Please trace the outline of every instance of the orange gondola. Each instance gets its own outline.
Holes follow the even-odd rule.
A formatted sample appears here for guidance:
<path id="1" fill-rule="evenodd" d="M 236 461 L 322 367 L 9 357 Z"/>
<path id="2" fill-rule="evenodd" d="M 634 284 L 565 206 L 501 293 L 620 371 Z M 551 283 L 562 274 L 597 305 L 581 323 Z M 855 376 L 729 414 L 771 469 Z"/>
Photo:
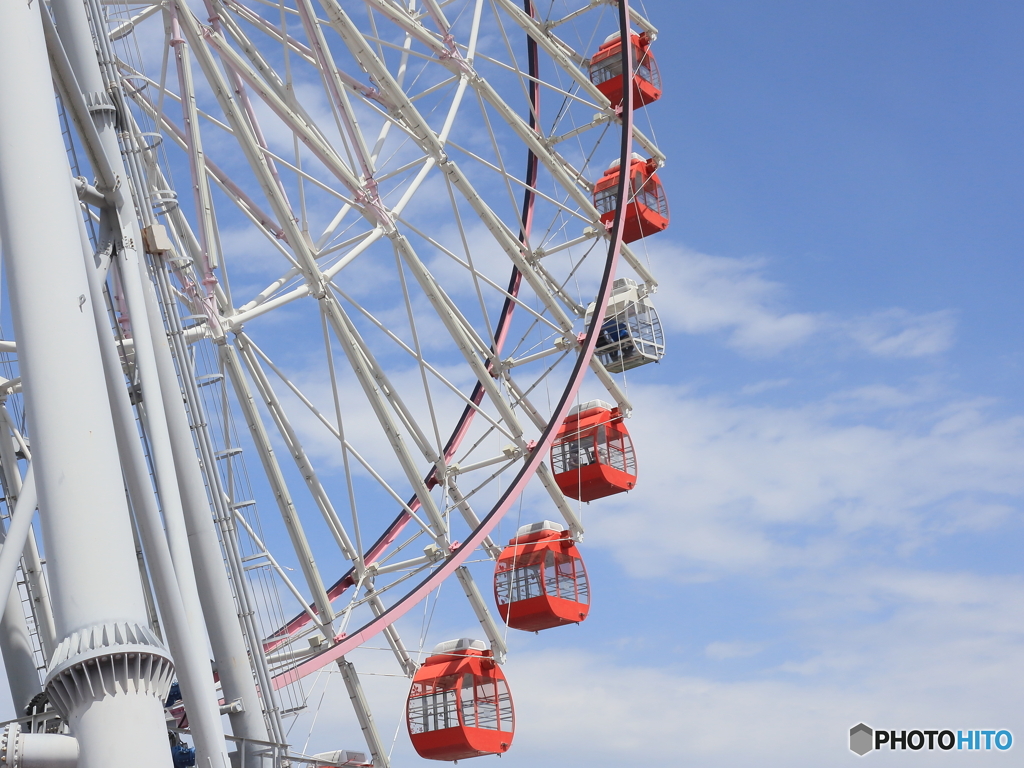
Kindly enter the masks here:
<path id="1" fill-rule="evenodd" d="M 494 590 L 499 614 L 509 627 L 527 631 L 536 631 L 583 621 L 589 613 L 589 585 L 584 564 L 570 533 L 557 523 L 546 521 L 521 527 L 499 557 L 495 571 Z"/>
<path id="2" fill-rule="evenodd" d="M 450 761 L 490 754 L 502 754 L 510 748 L 514 731 L 514 713 L 512 700 L 504 675 L 493 659 L 492 652 L 480 641 L 463 638 L 439 644 L 416 673 L 407 703 L 407 727 L 415 750 L 422 758 Z"/>
<path id="3" fill-rule="evenodd" d="M 590 79 L 609 100 L 613 108 L 621 107 L 624 92 L 621 56 L 622 47 L 620 34 L 616 33 L 607 38 L 592 58 L 589 73 Z M 662 93 L 662 86 L 659 69 L 655 60 L 649 49 L 650 41 L 646 34 L 631 33 L 630 38 L 633 48 L 634 71 L 633 82 L 633 108 L 637 109 L 660 98 Z"/>
<path id="4" fill-rule="evenodd" d="M 654 160 L 645 160 L 634 152 L 629 165 L 629 184 L 626 191 L 627 199 L 622 241 L 629 243 L 664 230 L 668 227 L 670 218 L 667 199 L 659 177 L 655 172 L 657 165 Z M 594 189 L 594 203 L 601 215 L 601 221 L 607 226 L 611 226 L 615 218 L 617 198 L 617 187 L 620 173 L 619 164 L 616 160 L 597 182 Z"/>
<path id="5" fill-rule="evenodd" d="M 574 408 L 559 430 L 551 449 L 551 463 L 556 482 L 564 494 L 572 498 L 587 502 L 610 495 L 630 490 L 635 486 L 637 475 L 635 454 L 631 440 L 618 408 L 599 400 L 594 400 Z"/>

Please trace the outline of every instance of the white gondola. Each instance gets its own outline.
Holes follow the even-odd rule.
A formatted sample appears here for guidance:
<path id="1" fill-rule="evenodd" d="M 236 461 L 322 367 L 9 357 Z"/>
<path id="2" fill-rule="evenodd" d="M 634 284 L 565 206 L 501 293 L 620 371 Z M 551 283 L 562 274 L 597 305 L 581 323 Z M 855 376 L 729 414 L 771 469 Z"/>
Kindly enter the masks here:
<path id="1" fill-rule="evenodd" d="M 595 353 L 609 372 L 618 373 L 649 363 L 661 361 L 665 354 L 665 343 L 663 330 L 656 310 L 646 294 L 631 278 L 620 278 L 615 281 L 596 348 Z M 587 309 L 586 324 L 590 324 L 595 306 L 593 302 Z"/>

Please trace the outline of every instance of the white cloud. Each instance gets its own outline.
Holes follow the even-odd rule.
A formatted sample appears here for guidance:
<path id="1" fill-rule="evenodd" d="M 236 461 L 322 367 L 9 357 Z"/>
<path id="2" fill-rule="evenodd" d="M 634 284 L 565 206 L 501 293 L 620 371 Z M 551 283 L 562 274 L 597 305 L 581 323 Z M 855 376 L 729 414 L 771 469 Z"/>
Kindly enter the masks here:
<path id="1" fill-rule="evenodd" d="M 670 245 L 658 247 L 655 252 L 660 262 L 671 267 L 659 271 L 661 286 L 656 300 L 659 313 L 668 330 L 693 334 L 716 332 L 726 332 L 729 345 L 749 354 L 769 355 L 803 342 L 822 327 L 823 318 L 807 313 L 788 312 L 780 308 L 783 286 L 764 277 L 765 260 L 751 258 L 741 259 L 706 255 L 683 247 Z"/>
<path id="2" fill-rule="evenodd" d="M 851 322 L 848 327 L 850 336 L 865 349 L 873 354 L 885 357 L 911 358 L 939 354 L 948 350 L 953 345 L 956 322 L 952 312 L 945 310 L 916 316 L 903 309 L 888 309 Z"/>
<path id="3" fill-rule="evenodd" d="M 743 642 L 734 642 L 716 641 L 707 645 L 704 650 L 706 656 L 711 659 L 716 660 L 723 660 L 748 657 L 757 655 L 762 649 L 761 645 L 755 643 Z"/>
<path id="4" fill-rule="evenodd" d="M 905 546 L 918 547 L 938 536 L 995 524 L 1005 516 L 1024 487 L 1019 469 L 1024 459 L 1024 418 L 998 418 L 987 403 L 972 401 L 935 401 L 905 390 L 899 399 L 890 391 L 872 403 L 873 423 L 864 423 L 863 401 L 846 393 L 796 407 L 740 406 L 718 398 L 699 398 L 679 388 L 632 386 L 629 394 L 636 401 L 659 405 L 638 410 L 628 424 L 637 448 L 639 478 L 636 491 L 601 502 L 616 514 L 598 516 L 589 527 L 589 540 L 613 547 L 624 566 L 646 573 L 749 572 L 847 557 L 857 535 L 867 530 L 880 531 Z"/>
<path id="5" fill-rule="evenodd" d="M 768 262 L 761 258 L 737 258 L 707 255 L 675 244 L 655 244 L 650 253 L 662 265 L 658 272 L 661 283 L 655 302 L 667 330 L 693 334 L 723 333 L 729 346 L 748 355 L 769 356 L 807 342 L 817 335 L 832 334 L 843 340 L 852 341 L 863 350 L 880 357 L 915 358 L 936 355 L 948 351 L 955 341 L 956 314 L 948 309 L 919 315 L 902 308 L 888 308 L 851 320 L 827 314 L 793 311 L 786 306 L 784 286 L 766 277 Z"/>
<path id="6" fill-rule="evenodd" d="M 696 660 L 667 647 L 655 655 L 612 657 L 575 648 L 519 654 L 509 666 L 520 724 L 511 765 L 526 765 L 544 755 L 543 763 L 605 767 L 632 763 L 699 766 L 742 766 L 843 765 L 852 758 L 847 745 L 847 730 L 858 721 L 889 729 L 940 728 L 1021 728 L 1021 682 L 1022 586 L 1019 580 L 936 573 L 887 571 L 833 575 L 818 594 L 804 595 L 806 615 L 794 622 L 804 643 L 789 647 L 782 653 L 791 659 L 727 681 L 688 671 Z M 851 622 L 851 593 L 857 592 L 884 607 L 883 617 Z M 888 763 L 913 757 L 913 753 L 884 751 L 871 757 Z M 951 759 L 934 751 L 927 759 Z"/>

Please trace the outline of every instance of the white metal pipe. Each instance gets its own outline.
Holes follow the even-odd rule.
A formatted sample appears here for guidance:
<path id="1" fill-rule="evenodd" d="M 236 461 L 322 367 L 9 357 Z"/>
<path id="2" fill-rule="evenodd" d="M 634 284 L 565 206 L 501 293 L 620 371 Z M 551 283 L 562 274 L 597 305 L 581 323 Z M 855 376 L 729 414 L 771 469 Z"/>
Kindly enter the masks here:
<path id="1" fill-rule="evenodd" d="M 338 660 L 337 665 L 342 675 L 351 702 L 373 759 L 373 766 L 381 768 L 389 768 L 390 762 L 387 750 L 380 736 L 355 668 L 352 664 L 343 657 Z"/>
<path id="2" fill-rule="evenodd" d="M 296 463 L 296 467 L 305 479 L 310 492 L 318 506 L 340 549 L 346 558 L 355 562 L 358 575 L 362 570 L 361 554 L 353 545 L 311 463 L 283 408 L 252 349 L 247 336 L 239 334 L 237 339 L 242 359 L 277 427 Z"/>
<path id="3" fill-rule="evenodd" d="M 153 291 L 136 247 L 141 243 L 135 209 L 130 196 L 120 195 L 113 223 L 122 285 L 131 312 L 136 364 L 141 374 L 147 412 L 152 417 L 147 420 L 151 452 L 173 566 L 155 569 L 154 580 L 171 579 L 170 583 L 155 585 L 165 595 L 162 606 L 166 625 L 185 619 L 185 625 L 168 629 L 168 640 L 173 636 L 175 656 L 200 761 L 213 760 L 213 768 L 227 767 L 227 757 L 216 692 L 209 672 L 203 619 L 193 572 L 167 429 L 146 304 L 146 290 Z M 78 0 L 55 0 L 52 4 L 60 38 L 80 87 L 89 103 L 106 161 L 120 180 L 129 179 L 117 137 L 110 103 L 84 5 Z M 150 537 L 147 556 L 161 559 L 162 543 Z M 140 531 L 145 541 L 151 520 L 149 515 L 139 516 Z M 98 54 L 107 61 L 109 41 L 100 37 Z M 176 597 L 182 603 L 183 615 L 174 610 Z M 99 301 L 92 287 L 93 302 Z"/>
<path id="4" fill-rule="evenodd" d="M 15 584 L 9 590 L 0 625 L 0 645 L 12 702 L 18 715 L 23 714 L 31 700 L 42 691 L 37 668 L 38 664 L 35 654 L 19 591 Z"/>
<path id="5" fill-rule="evenodd" d="M 187 525 L 197 525 L 189 530 L 194 553 L 202 552 L 205 567 L 196 569 L 197 580 L 203 578 L 205 568 L 216 574 L 226 559 L 238 602 L 237 615 L 250 648 L 251 658 L 243 647 L 215 653 L 219 662 L 232 658 L 232 667 L 226 670 L 222 679 L 225 693 L 232 689 L 241 698 L 249 717 L 256 719 L 261 708 L 252 704 L 252 697 L 241 693 L 243 684 L 255 687 L 251 679 L 245 684 L 244 676 L 250 674 L 248 664 L 256 675 L 263 700 L 262 708 L 266 713 L 271 738 L 283 744 L 285 738 L 278 699 L 270 682 L 270 674 L 262 648 L 262 637 L 254 620 L 254 599 L 241 561 L 234 522 L 216 467 L 216 458 L 208 424 L 189 357 L 187 332 L 183 331 L 178 314 L 169 310 L 167 315 L 171 331 L 169 338 L 174 348 L 174 355 L 186 369 L 182 378 L 185 386 L 183 392 L 192 420 L 189 431 L 183 434 L 176 428 L 174 419 L 169 423 L 177 454 L 187 456 L 189 450 L 196 450 L 191 436 L 194 429 L 201 464 L 208 469 L 206 476 L 216 520 L 224 546 L 223 555 L 216 540 L 200 533 L 205 490 L 193 482 L 192 464 L 187 461 L 180 466 L 179 480 L 183 485 L 182 493 L 190 511 L 186 519 Z M 172 301 L 170 287 L 165 270 L 157 274 L 164 302 Z M 230 636 L 211 630 L 211 643 Z M 235 733 L 242 740 L 243 752 L 253 740 Z M 203 600 L 213 597 L 213 590 L 203 589 Z M 231 614 L 223 613 L 220 622 L 231 622 Z M 237 685 L 233 686 L 231 674 L 238 675 Z M 250 765 L 243 753 L 243 767 Z M 229 595 L 226 604 L 234 605 Z M 232 715 L 233 728 L 236 718 Z"/>
<path id="6" fill-rule="evenodd" d="M 47 581 L 43 570 L 35 535 L 30 532 L 23 553 L 23 567 L 33 603 L 32 610 L 36 622 L 38 637 L 45 659 L 49 659 L 56 645 L 55 628 Z M 9 500 L 20 497 L 23 481 L 18 468 L 16 429 L 5 406 L 0 402 L 0 445 L 0 459 L 5 469 L 6 492 Z M 30 453 L 25 453 L 26 458 L 30 459 Z"/>
<path id="7" fill-rule="evenodd" d="M 237 738 L 267 740 L 268 733 L 255 683 L 224 566 L 224 562 L 187 416 L 181 406 L 181 394 L 175 386 L 162 388 L 177 478 L 181 495 L 192 560 L 200 598 L 224 696 L 227 701 L 242 700 L 243 710 L 228 712 L 232 731 Z M 157 363 L 163 381 L 174 381 L 176 374 L 170 351 L 158 346 Z M 158 263 L 157 278 L 162 298 L 169 304 L 165 269 Z M 187 381 L 193 376 L 189 361 L 179 359 L 182 378 Z M 171 316 L 171 334 L 180 333 L 179 323 Z M 168 315 L 174 312 L 174 306 L 167 306 Z M 248 768 L 249 762 L 243 758 L 243 768 Z"/>
<path id="8" fill-rule="evenodd" d="M 480 524 L 480 520 L 461 491 L 450 477 L 446 489 L 459 510 L 470 529 L 475 530 Z M 483 541 L 481 547 L 493 560 L 497 560 L 503 550 L 495 544 L 492 537 L 488 534 Z"/>
<path id="9" fill-rule="evenodd" d="M 220 358 L 232 386 L 274 494 L 285 526 L 319 615 L 318 621 L 329 629 L 334 615 L 332 606 L 296 509 L 292 496 L 247 382 L 236 348 L 226 343 L 220 347 Z"/>
<path id="10" fill-rule="evenodd" d="M 175 51 L 181 97 L 182 121 L 191 177 L 203 259 L 203 280 L 208 296 L 212 295 L 213 278 L 212 271 L 218 265 L 217 238 L 214 229 L 213 204 L 207 177 L 206 161 L 198 121 L 198 115 L 188 45 L 178 32 L 178 24 L 175 11 L 171 6 L 172 35 L 170 42 Z"/>
<path id="11" fill-rule="evenodd" d="M 31 528 L 32 520 L 37 503 L 37 498 L 33 467 L 30 462 L 21 493 L 11 517 L 11 522 L 0 551 L 0 594 L 5 594 L 13 588 L 16 573 L 27 537 Z"/>
<path id="12" fill-rule="evenodd" d="M 65 151 L 52 89 L 40 14 L 43 4 L 0 3 L 0 103 L 7 105 L 0 112 L 0 227 L 28 421 L 32 428 L 33 460 L 58 638 L 64 638 L 48 674 L 47 687 L 53 692 L 74 674 L 88 674 L 113 661 L 118 646 L 127 646 L 155 661 L 152 672 L 125 672 L 124 686 L 101 698 L 72 696 L 62 700 L 63 713 L 80 740 L 80 768 L 134 768 L 139 765 L 171 767 L 160 698 L 168 681 L 169 661 L 158 640 L 144 629 L 147 618 L 138 572 L 93 318 L 84 306 L 89 293 L 78 230 L 79 206 L 69 181 Z"/>
<path id="13" fill-rule="evenodd" d="M 205 642 L 199 643 L 191 627 L 182 595 L 181 580 L 176 572 L 149 476 L 117 351 L 109 334 L 109 321 L 103 297 L 103 285 L 101 275 L 87 264 L 94 318 L 100 339 L 100 349 L 123 470 L 161 614 L 165 636 L 178 665 L 178 674 L 194 734 L 198 734 L 197 743 L 204 738 L 209 738 L 209 724 L 203 722 L 202 701 L 218 702 L 205 648 Z M 84 254 L 89 259 L 89 244 L 83 226 L 80 230 Z M 207 714 L 216 717 L 219 726 L 219 710 L 212 710 Z M 2 564 L 3 554 L 0 550 L 0 578 L 3 578 Z"/>
<path id="14" fill-rule="evenodd" d="M 22 733 L 19 723 L 9 723 L 0 736 L 0 763 L 7 768 L 77 768 L 79 755 L 79 743 L 73 736 L 44 733 Z"/>
<path id="15" fill-rule="evenodd" d="M 15 582 L 17 566 L 30 530 L 35 506 L 34 482 L 30 497 L 31 510 L 24 505 L 15 507 L 19 516 L 18 525 L 14 525 L 13 511 L 7 537 L 0 552 L 0 590 L 7 584 L 7 600 L 0 626 L 0 642 L 12 700 L 18 713 L 22 713 L 33 697 L 42 691 L 37 670 L 37 664 L 20 595 Z M 17 463 L 3 466 L 6 484 L 10 486 L 8 475 L 19 474 Z M 9 583 L 5 576 L 6 570 L 10 570 Z M 0 439 L 7 438 L 5 426 L 4 434 L 0 434 Z"/>
<path id="16" fill-rule="evenodd" d="M 496 662 L 502 665 L 506 659 L 508 648 L 501 631 L 498 627 L 469 570 L 466 566 L 460 566 L 455 572 L 466 596 L 483 630 L 487 636 Z"/>
<path id="17" fill-rule="evenodd" d="M 555 346 L 534 354 L 528 355 L 518 359 L 510 358 L 500 363 L 505 370 L 511 369 L 512 367 L 525 365 L 556 354 L 564 354 L 565 350 Z"/>
<path id="18" fill-rule="evenodd" d="M 246 521 L 244 517 L 238 510 L 234 508 L 233 513 L 237 522 L 239 522 L 275 572 L 299 603 L 312 621 L 319 626 L 323 627 L 322 620 L 306 604 L 305 598 L 294 585 L 283 569 L 251 527 Z"/>

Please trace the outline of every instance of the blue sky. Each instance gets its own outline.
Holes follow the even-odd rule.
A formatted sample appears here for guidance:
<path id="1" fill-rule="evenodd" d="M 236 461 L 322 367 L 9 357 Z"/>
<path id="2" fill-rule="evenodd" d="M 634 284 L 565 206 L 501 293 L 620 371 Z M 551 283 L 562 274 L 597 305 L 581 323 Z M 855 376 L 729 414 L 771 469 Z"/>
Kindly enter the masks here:
<path id="1" fill-rule="evenodd" d="M 501 765 L 605 768 L 632 763 L 703 766 L 839 765 L 857 759 L 846 749 L 846 732 L 859 721 L 886 728 L 1007 728 L 1024 740 L 1020 695 L 1024 594 L 1020 565 L 1024 410 L 1018 388 L 1022 373 L 1022 117 L 1024 11 L 1012 3 L 652 2 L 645 9 L 661 32 L 654 48 L 665 82 L 665 97 L 645 110 L 669 163 L 659 172 L 672 203 L 672 228 L 644 243 L 662 287 L 655 298 L 668 332 L 668 357 L 628 375 L 640 472 L 638 490 L 584 507 L 588 533 L 583 549 L 594 585 L 594 608 L 585 624 L 535 635 L 512 633 L 508 676 L 519 715 L 516 743 Z M 309 751 L 362 744 L 336 674 L 310 683 L 312 709 L 292 731 L 300 747 L 315 708 L 319 721 Z M 390 744 L 409 682 L 402 678 L 370 677 L 365 681 L 378 722 Z M 463 605 L 436 616 L 431 641 L 480 632 Z M 523 516 L 554 517 L 549 504 L 531 489 Z M 417 764 L 401 728 L 395 742 L 395 766 Z M 903 753 L 867 759 L 914 760 Z"/>

